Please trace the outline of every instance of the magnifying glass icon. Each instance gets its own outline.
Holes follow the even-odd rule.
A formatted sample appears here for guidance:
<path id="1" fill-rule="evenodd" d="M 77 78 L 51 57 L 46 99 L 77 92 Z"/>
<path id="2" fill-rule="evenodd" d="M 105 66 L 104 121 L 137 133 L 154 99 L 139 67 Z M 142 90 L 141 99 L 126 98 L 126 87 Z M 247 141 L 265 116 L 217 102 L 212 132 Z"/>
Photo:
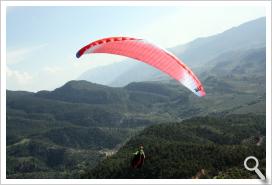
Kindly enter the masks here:
<path id="1" fill-rule="evenodd" d="M 262 173 L 258 168 L 259 164 L 259 162 L 257 158 L 253 156 L 251 156 L 247 157 L 244 161 L 244 166 L 247 170 L 251 171 L 255 171 L 257 175 L 258 175 L 261 180 L 265 180 L 265 177 Z M 255 163 L 256 163 L 254 167 L 248 167 L 247 163 L 249 159 L 250 161 L 251 159 L 255 161 Z"/>

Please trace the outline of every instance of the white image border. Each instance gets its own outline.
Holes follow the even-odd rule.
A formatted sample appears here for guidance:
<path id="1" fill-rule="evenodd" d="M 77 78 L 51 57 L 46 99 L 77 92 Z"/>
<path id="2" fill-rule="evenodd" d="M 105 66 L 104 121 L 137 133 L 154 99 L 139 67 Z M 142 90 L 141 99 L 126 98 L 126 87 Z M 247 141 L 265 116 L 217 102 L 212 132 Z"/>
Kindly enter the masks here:
<path id="1" fill-rule="evenodd" d="M 271 183 L 271 60 L 271 1 L 1 1 L 1 184 L 258 184 Z M 266 176 L 267 180 L 264 182 L 257 179 L 6 179 L 6 8 L 9 6 L 219 6 L 217 5 L 232 6 L 236 5 L 239 6 L 263 6 L 266 10 Z"/>

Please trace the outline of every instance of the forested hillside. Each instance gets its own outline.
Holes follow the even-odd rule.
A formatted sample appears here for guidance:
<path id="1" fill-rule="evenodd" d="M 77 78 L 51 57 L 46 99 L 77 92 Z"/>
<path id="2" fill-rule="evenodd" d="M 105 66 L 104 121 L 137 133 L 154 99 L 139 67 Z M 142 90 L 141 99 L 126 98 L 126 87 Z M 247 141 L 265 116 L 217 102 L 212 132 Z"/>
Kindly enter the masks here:
<path id="1" fill-rule="evenodd" d="M 252 155 L 257 157 L 260 162 L 260 169 L 264 174 L 265 170 L 265 143 L 263 139 L 265 135 L 265 116 L 257 116 L 253 114 L 247 114 L 245 115 L 230 115 L 222 117 L 210 116 L 193 118 L 182 122 L 156 125 L 150 127 L 146 129 L 138 135 L 134 137 L 119 150 L 117 154 L 101 162 L 98 166 L 82 175 L 81 178 L 140 178 L 144 179 L 163 178 L 196 178 L 196 173 L 201 178 L 257 178 L 254 173 L 249 172 L 244 168 L 243 163 L 245 158 Z M 140 144 L 144 144 L 146 158 L 143 167 L 139 169 L 132 168 L 130 164 L 133 154 Z M 258 140 L 262 140 L 261 144 L 257 146 Z"/>

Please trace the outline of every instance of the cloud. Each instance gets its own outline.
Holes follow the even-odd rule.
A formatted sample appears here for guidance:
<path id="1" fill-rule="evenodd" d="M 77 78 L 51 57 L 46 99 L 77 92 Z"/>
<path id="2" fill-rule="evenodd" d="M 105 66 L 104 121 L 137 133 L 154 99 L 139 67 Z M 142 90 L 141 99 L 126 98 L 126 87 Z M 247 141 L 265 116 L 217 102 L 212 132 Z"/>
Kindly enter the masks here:
<path id="1" fill-rule="evenodd" d="M 33 76 L 28 73 L 23 71 L 14 70 L 10 69 L 7 65 L 6 71 L 7 81 L 7 88 L 10 89 L 14 89 L 15 86 L 17 90 L 18 89 L 26 89 L 25 86 L 31 84 L 33 79 Z"/>
<path id="2" fill-rule="evenodd" d="M 34 52 L 35 52 L 40 49 L 41 49 L 48 45 L 46 44 L 41 44 L 39 45 L 30 47 L 22 48 L 11 49 L 7 50 L 7 64 L 13 65 L 11 64 L 17 64 L 23 61 L 28 57 Z"/>
<path id="3" fill-rule="evenodd" d="M 7 89 L 12 90 L 21 90 L 32 91 L 36 92 L 37 91 L 46 89 L 48 90 L 52 90 L 57 87 L 65 83 L 67 81 L 63 78 L 67 76 L 63 75 L 68 73 L 65 71 L 58 67 L 53 66 L 47 67 L 33 73 L 31 73 L 21 70 L 14 70 L 7 66 L 6 69 L 6 81 Z"/>

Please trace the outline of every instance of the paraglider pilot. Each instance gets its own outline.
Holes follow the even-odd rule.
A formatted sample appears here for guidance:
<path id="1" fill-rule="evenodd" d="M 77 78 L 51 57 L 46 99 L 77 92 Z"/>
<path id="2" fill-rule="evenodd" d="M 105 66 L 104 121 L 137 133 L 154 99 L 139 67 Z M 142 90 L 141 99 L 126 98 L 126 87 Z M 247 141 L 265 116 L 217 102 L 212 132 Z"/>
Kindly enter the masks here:
<path id="1" fill-rule="evenodd" d="M 141 168 L 143 166 L 145 157 L 144 149 L 143 145 L 140 145 L 139 149 L 134 153 L 133 152 L 134 156 L 132 160 L 132 167 L 135 168 Z"/>

